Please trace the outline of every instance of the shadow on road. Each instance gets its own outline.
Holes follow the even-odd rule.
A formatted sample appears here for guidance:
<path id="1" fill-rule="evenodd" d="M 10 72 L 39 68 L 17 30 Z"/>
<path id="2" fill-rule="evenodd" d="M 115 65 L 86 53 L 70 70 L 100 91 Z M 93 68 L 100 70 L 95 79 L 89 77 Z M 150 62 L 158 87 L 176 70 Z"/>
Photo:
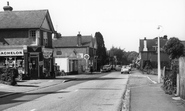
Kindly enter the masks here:
<path id="1" fill-rule="evenodd" d="M 47 92 L 42 92 L 30 93 L 32 92 L 26 93 L 17 93 L 14 95 L 9 96 L 1 98 L 0 105 L 0 111 L 1 109 L 1 105 L 12 104 L 12 103 L 16 105 L 23 102 L 27 102 L 31 100 L 25 98 L 29 98 L 29 95 L 31 97 L 32 96 L 33 98 L 33 95 L 35 99 L 41 96 L 42 95 L 52 94 L 63 93 L 68 93 L 71 91 L 63 91 L 57 92 L 45 91 Z M 0 95 L 2 93 L 6 93 L 6 94 L 11 92 L 0 92 Z"/>
<path id="2" fill-rule="evenodd" d="M 32 85 L 21 85 L 17 84 L 17 85 L 14 86 L 17 87 L 38 87 L 40 86 Z"/>

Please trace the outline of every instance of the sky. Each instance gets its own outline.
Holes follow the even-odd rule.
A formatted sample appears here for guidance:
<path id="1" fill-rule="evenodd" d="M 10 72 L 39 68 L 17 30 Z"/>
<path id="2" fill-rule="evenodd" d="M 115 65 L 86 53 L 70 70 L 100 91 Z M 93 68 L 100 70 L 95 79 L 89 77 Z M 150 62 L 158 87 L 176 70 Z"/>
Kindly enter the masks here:
<path id="1" fill-rule="evenodd" d="M 96 32 L 100 32 L 103 36 L 105 44 L 105 47 L 109 50 L 112 46 L 123 49 L 126 51 L 138 51 L 139 47 L 139 40 L 145 37 L 148 39 L 152 39 L 158 36 L 168 35 L 168 38 L 172 37 L 176 37 L 181 40 L 185 40 L 185 0 L 8 0 L 11 7 L 13 7 L 13 11 L 28 10 L 33 10 L 48 9 L 54 26 L 55 30 L 60 33 L 64 36 L 72 36 L 77 35 L 80 30 L 81 35 L 92 35 L 94 36 Z M 3 6 L 7 6 L 7 0 L 0 0 L 0 11 L 3 11 Z M 158 25 L 162 26 L 160 30 L 157 29 Z"/>

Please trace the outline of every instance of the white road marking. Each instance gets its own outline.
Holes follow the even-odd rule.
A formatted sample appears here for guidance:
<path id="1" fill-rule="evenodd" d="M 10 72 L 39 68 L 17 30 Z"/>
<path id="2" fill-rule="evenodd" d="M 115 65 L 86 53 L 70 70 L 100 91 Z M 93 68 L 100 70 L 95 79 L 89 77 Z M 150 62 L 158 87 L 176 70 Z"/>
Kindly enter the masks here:
<path id="1" fill-rule="evenodd" d="M 29 110 L 32 111 L 36 111 L 36 109 L 31 109 L 33 110 Z"/>
<path id="2" fill-rule="evenodd" d="M 53 80 L 49 80 L 48 82 L 53 82 Z"/>
<path id="3" fill-rule="evenodd" d="M 79 91 L 77 90 L 79 89 L 75 90 L 75 92 Z"/>
<path id="4" fill-rule="evenodd" d="M 157 84 L 157 82 L 152 80 L 149 76 L 146 76 L 149 80 L 155 84 Z"/>

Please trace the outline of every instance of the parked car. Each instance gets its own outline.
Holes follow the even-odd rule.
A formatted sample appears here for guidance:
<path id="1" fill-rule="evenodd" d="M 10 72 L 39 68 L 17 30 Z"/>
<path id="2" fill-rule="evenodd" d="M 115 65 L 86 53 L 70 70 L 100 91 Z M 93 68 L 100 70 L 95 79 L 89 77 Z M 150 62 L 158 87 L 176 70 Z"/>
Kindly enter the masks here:
<path id="1" fill-rule="evenodd" d="M 129 70 L 130 72 L 131 70 L 131 66 L 129 64 L 127 67 Z"/>
<path id="2" fill-rule="evenodd" d="M 101 72 L 107 72 L 111 71 L 111 65 L 105 65 L 101 68 Z"/>
<path id="3" fill-rule="evenodd" d="M 129 74 L 130 73 L 129 66 L 128 68 L 125 64 L 125 66 L 122 66 L 121 70 L 121 74 L 125 73 Z"/>
<path id="4" fill-rule="evenodd" d="M 120 65 L 116 65 L 115 68 L 116 71 L 121 71 L 122 66 Z"/>

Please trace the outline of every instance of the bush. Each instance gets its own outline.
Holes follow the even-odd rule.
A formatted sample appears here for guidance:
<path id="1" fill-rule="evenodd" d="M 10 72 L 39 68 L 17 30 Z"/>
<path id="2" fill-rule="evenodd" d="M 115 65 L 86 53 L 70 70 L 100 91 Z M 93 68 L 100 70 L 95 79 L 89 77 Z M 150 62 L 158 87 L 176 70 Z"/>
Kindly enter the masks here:
<path id="1" fill-rule="evenodd" d="M 3 68 L 2 70 L 1 68 L 0 81 L 0 82 L 5 84 L 12 85 L 16 85 L 17 83 L 15 79 L 16 78 L 18 77 L 18 70 L 13 68 Z"/>
<path id="2" fill-rule="evenodd" d="M 176 65 L 172 65 L 172 70 L 169 70 L 169 69 L 164 72 L 166 73 L 164 78 L 163 79 L 164 81 L 162 87 L 164 89 L 165 93 L 170 94 L 175 94 L 176 92 L 176 79 L 178 71 L 178 66 Z"/>

